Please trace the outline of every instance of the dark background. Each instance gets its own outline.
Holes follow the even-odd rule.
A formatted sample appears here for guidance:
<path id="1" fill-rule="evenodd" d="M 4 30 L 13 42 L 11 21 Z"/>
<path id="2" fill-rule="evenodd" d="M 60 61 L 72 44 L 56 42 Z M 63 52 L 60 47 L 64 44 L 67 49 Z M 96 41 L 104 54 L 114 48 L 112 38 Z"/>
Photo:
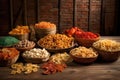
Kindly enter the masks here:
<path id="1" fill-rule="evenodd" d="M 98 33 L 101 35 L 110 36 L 119 36 L 120 34 L 120 0 L 0 0 L 0 36 L 8 35 L 8 32 L 12 29 L 16 27 L 18 25 L 33 25 L 38 22 L 43 21 L 49 21 L 55 23 L 57 26 L 58 32 L 63 32 L 64 30 L 74 26 L 76 26 L 86 31 L 90 31 Z"/>

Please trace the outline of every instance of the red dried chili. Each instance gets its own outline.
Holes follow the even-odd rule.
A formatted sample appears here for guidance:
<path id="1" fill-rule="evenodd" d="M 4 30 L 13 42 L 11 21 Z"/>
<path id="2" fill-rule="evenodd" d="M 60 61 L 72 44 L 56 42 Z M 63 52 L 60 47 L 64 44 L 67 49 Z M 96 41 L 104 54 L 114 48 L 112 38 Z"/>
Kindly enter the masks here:
<path id="1" fill-rule="evenodd" d="M 89 39 L 93 39 L 99 37 L 97 35 L 91 32 L 84 32 L 76 34 L 76 37 L 81 38 Z"/>

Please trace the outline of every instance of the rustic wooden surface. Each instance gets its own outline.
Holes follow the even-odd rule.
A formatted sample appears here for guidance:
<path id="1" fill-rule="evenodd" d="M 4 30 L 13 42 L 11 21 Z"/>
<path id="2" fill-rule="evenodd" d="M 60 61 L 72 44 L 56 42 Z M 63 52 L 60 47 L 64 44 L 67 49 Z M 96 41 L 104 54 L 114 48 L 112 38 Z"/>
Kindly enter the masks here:
<path id="1" fill-rule="evenodd" d="M 41 74 L 41 70 L 38 71 L 38 72 L 27 75 L 23 74 L 11 75 L 10 74 L 11 69 L 7 67 L 0 67 L 0 80 L 120 80 L 120 57 L 117 61 L 110 63 L 100 62 L 96 62 L 92 64 L 88 65 L 84 65 L 78 64 L 74 62 L 68 65 L 68 67 L 62 72 L 57 73 L 55 74 L 47 75 L 43 75 Z M 103 38 L 116 39 L 114 40 L 120 41 L 120 37 L 119 36 L 117 37 L 101 37 Z"/>

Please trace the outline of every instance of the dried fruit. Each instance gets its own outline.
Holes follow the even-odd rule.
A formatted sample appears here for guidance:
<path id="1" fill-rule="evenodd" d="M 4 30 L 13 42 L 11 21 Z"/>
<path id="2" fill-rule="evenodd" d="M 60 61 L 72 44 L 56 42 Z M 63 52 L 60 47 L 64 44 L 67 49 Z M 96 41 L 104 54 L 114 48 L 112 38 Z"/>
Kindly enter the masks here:
<path id="1" fill-rule="evenodd" d="M 47 74 L 53 74 L 57 72 L 61 72 L 67 67 L 66 64 L 56 64 L 53 62 L 49 62 L 45 63 L 40 67 L 46 71 L 43 71 L 43 74 L 49 75 Z"/>
<path id="2" fill-rule="evenodd" d="M 72 28 L 65 30 L 65 34 L 69 36 L 74 36 L 74 34 L 76 34 L 78 32 L 85 32 L 77 27 L 72 27 Z"/>

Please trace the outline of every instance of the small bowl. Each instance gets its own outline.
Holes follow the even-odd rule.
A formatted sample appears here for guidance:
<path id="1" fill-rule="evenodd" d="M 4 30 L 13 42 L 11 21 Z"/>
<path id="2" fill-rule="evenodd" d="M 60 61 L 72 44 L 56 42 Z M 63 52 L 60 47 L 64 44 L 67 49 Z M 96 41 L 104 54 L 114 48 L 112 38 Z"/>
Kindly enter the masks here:
<path id="1" fill-rule="evenodd" d="M 31 63 L 37 63 L 35 64 L 45 62 L 49 60 L 50 56 L 50 54 L 47 50 L 43 49 L 35 48 L 33 49 L 29 50 L 31 51 L 26 51 L 21 54 L 23 55 L 21 55 L 24 60 L 25 61 Z"/>
<path id="2" fill-rule="evenodd" d="M 82 57 L 77 57 L 71 54 L 70 55 L 73 59 L 75 62 L 82 64 L 91 64 L 95 62 L 98 56 L 98 55 L 95 57 L 84 58 Z"/>
<path id="3" fill-rule="evenodd" d="M 95 49 L 99 55 L 98 58 L 99 61 L 112 62 L 118 60 L 118 59 L 120 55 L 119 56 L 120 52 L 120 51 L 106 51 L 98 49 L 93 47 L 94 51 Z"/>
<path id="4" fill-rule="evenodd" d="M 75 39 L 79 45 L 87 47 L 91 47 L 93 43 L 99 40 L 100 39 L 100 35 L 99 34 L 95 34 L 99 37 L 92 39 L 79 38 L 76 36 L 75 35 Z"/>
<path id="5" fill-rule="evenodd" d="M 45 62 L 49 60 L 50 55 L 50 53 L 48 58 L 44 58 L 46 59 L 44 60 L 41 58 L 35 58 L 27 57 L 22 55 L 23 58 L 25 62 L 38 64 L 41 63 Z"/>
<path id="6" fill-rule="evenodd" d="M 29 50 L 35 47 L 35 42 L 32 46 L 24 48 L 15 47 L 16 49 L 22 52 L 27 51 L 25 50 Z"/>

